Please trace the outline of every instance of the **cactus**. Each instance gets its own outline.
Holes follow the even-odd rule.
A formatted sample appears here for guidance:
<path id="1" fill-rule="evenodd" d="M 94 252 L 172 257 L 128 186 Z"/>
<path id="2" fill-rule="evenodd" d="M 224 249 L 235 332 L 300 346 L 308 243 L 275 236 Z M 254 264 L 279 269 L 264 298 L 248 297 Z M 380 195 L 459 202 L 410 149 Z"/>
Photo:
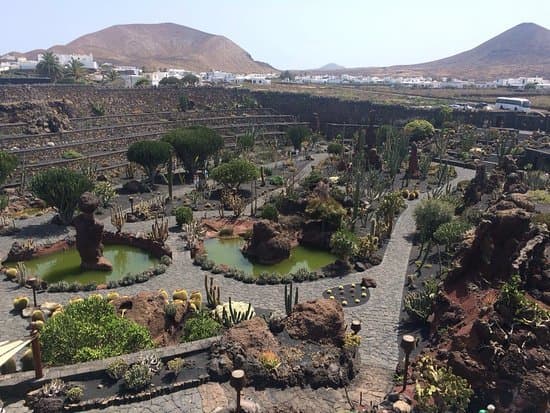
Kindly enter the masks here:
<path id="1" fill-rule="evenodd" d="M 29 298 L 24 296 L 19 296 L 21 297 L 16 297 L 13 301 L 13 306 L 15 311 L 19 312 L 26 308 L 29 304 L 30 302 Z"/>
<path id="2" fill-rule="evenodd" d="M 189 298 L 191 308 L 196 311 L 200 310 L 202 307 L 202 295 L 199 291 L 195 291 L 193 292 L 192 292 Z"/>
<path id="3" fill-rule="evenodd" d="M 285 302 L 285 308 L 287 316 L 289 316 L 292 312 L 293 307 L 298 303 L 298 288 L 297 286 L 295 291 L 294 298 L 294 303 L 292 302 L 293 294 L 293 283 L 290 283 L 290 287 L 289 288 L 287 284 L 285 284 L 285 293 L 284 291 L 285 297 L 284 296 Z"/>
<path id="4" fill-rule="evenodd" d="M 109 292 L 106 297 L 107 301 L 110 301 L 116 299 L 120 297 L 120 294 L 117 292 L 111 291 L 113 292 Z"/>
<path id="5" fill-rule="evenodd" d="M 248 304 L 247 310 L 243 312 L 235 310 L 232 305 L 231 297 L 229 297 L 229 303 L 227 311 L 225 305 L 222 310 L 222 321 L 221 319 L 223 325 L 228 328 L 233 326 L 243 321 L 251 319 L 255 314 L 252 308 L 251 303 Z"/>
<path id="6" fill-rule="evenodd" d="M 126 217 L 122 209 L 119 205 L 115 205 L 111 210 L 111 222 L 113 226 L 117 229 L 117 233 L 121 232 L 123 227 L 126 222 Z"/>
<path id="7" fill-rule="evenodd" d="M 17 367 L 16 362 L 14 357 L 12 357 L 9 359 L 1 366 L 0 371 L 1 374 L 11 374 L 16 372 L 17 371 Z"/>
<path id="8" fill-rule="evenodd" d="M 12 267 L 5 270 L 4 272 L 7 277 L 12 280 L 17 278 L 18 273 L 17 269 Z"/>
<path id="9" fill-rule="evenodd" d="M 26 371 L 33 370 L 34 368 L 34 361 L 33 356 L 32 349 L 29 348 L 23 355 L 21 358 L 22 371 Z"/>
<path id="10" fill-rule="evenodd" d="M 220 297 L 220 287 L 213 284 L 213 277 L 211 277 L 208 283 L 208 277 L 206 274 L 204 278 L 205 291 L 206 291 L 208 307 L 211 308 L 215 308 L 216 306 L 221 304 Z"/>
<path id="11" fill-rule="evenodd" d="M 28 277 L 28 270 L 24 262 L 18 262 L 17 265 L 17 281 L 20 286 L 22 286 L 26 285 Z"/>
<path id="12" fill-rule="evenodd" d="M 158 291 L 160 295 L 161 295 L 166 299 L 164 300 L 168 300 L 169 296 L 165 289 L 159 289 L 159 291 Z"/>
<path id="13" fill-rule="evenodd" d="M 168 220 L 162 220 L 158 221 L 157 217 L 155 217 L 155 221 L 152 225 L 152 229 L 148 236 L 151 239 L 160 243 L 164 244 L 168 237 Z"/>
<path id="14" fill-rule="evenodd" d="M 434 301 L 434 295 L 426 291 L 420 292 L 414 292 L 410 293 L 405 297 L 404 302 L 404 306 L 405 310 L 410 316 L 415 318 L 420 321 L 425 322 L 428 318 L 432 312 L 432 305 Z"/>
<path id="15" fill-rule="evenodd" d="M 188 297 L 187 291 L 184 289 L 178 289 L 174 291 L 172 297 L 173 300 L 180 300 L 183 302 L 187 301 Z"/>
<path id="16" fill-rule="evenodd" d="M 39 321 L 39 320 L 44 322 L 45 321 L 45 317 L 43 312 L 40 310 L 34 310 L 31 317 L 31 321 Z"/>
<path id="17" fill-rule="evenodd" d="M 30 323 L 30 327 L 31 331 L 35 331 L 36 330 L 41 331 L 45 324 L 45 322 L 41 320 L 35 320 L 37 321 L 33 321 Z"/>

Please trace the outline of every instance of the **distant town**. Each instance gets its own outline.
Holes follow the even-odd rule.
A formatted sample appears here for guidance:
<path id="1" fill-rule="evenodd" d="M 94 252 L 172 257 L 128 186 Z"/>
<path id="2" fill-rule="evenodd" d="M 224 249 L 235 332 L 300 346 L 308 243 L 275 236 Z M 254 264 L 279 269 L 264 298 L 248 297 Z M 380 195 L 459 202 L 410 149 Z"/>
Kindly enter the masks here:
<path id="1" fill-rule="evenodd" d="M 309 74 L 305 72 L 289 72 L 262 74 L 255 73 L 243 74 L 227 72 L 213 69 L 209 71 L 197 72 L 183 69 L 167 68 L 152 71 L 134 66 L 121 66 L 109 63 L 98 64 L 94 59 L 92 54 L 54 54 L 61 68 L 65 68 L 75 61 L 86 73 L 84 78 L 89 81 L 98 83 L 117 80 L 120 86 L 128 87 L 145 86 L 156 86 L 171 83 L 165 80 L 171 78 L 180 80 L 191 76 L 196 77 L 192 84 L 232 84 L 236 85 L 246 83 L 262 85 L 269 85 L 274 79 L 286 83 L 321 85 L 382 85 L 400 87 L 444 89 L 477 88 L 496 88 L 503 87 L 521 90 L 528 89 L 550 89 L 550 81 L 539 76 L 523 76 L 515 78 L 502 78 L 486 81 L 467 79 L 447 78 L 435 79 L 431 77 L 418 76 L 414 77 L 392 76 L 368 76 L 345 74 Z M 0 57 L 0 76 L 18 75 L 35 73 L 39 63 L 43 57 L 42 53 L 37 55 L 36 60 L 32 60 L 7 54 Z"/>

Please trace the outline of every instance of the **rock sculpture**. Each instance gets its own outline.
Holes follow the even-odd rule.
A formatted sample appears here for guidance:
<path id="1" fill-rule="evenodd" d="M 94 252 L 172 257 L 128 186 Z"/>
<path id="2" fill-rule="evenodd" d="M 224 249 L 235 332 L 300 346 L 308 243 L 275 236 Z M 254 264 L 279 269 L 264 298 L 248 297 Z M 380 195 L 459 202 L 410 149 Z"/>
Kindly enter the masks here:
<path id="1" fill-rule="evenodd" d="M 79 208 L 82 213 L 73 220 L 73 224 L 76 230 L 76 246 L 81 258 L 81 268 L 84 270 L 91 270 L 112 271 L 112 265 L 103 255 L 103 247 L 102 243 L 103 229 L 103 225 L 95 220 L 93 213 L 99 205 L 99 199 L 93 194 L 89 192 L 85 192 L 79 199 Z"/>
<path id="2" fill-rule="evenodd" d="M 246 257 L 255 262 L 268 265 L 274 264 L 290 257 L 291 244 L 288 238 L 282 233 L 279 225 L 268 221 L 259 221 L 254 224 L 251 238 L 247 245 L 243 248 L 242 252 Z"/>

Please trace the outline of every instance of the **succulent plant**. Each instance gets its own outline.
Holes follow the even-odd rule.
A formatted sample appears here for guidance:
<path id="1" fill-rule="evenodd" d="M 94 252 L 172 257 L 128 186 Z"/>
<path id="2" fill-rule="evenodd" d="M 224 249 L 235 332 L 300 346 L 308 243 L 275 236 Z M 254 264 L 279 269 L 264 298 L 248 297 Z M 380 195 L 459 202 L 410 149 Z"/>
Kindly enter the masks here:
<path id="1" fill-rule="evenodd" d="M 184 359 L 180 357 L 176 357 L 176 358 L 169 360 L 166 364 L 168 370 L 175 375 L 177 375 L 182 371 L 185 366 L 185 361 Z"/>
<path id="2" fill-rule="evenodd" d="M 17 368 L 16 361 L 14 357 L 12 357 L 6 361 L 0 368 L 0 373 L 3 374 L 11 374 L 16 372 Z"/>
<path id="3" fill-rule="evenodd" d="M 62 394 L 66 391 L 66 383 L 59 379 L 52 379 L 51 381 L 43 385 L 41 389 L 41 392 L 44 397 L 54 397 L 58 396 Z"/>
<path id="4" fill-rule="evenodd" d="M 139 363 L 148 367 L 152 374 L 156 374 L 157 373 L 162 369 L 163 365 L 162 361 L 160 359 L 155 353 L 151 353 L 140 360 Z"/>
<path id="5" fill-rule="evenodd" d="M 26 308 L 29 304 L 30 302 L 29 298 L 24 296 L 19 296 L 21 297 L 16 297 L 13 302 L 13 304 L 14 310 L 19 312 Z"/>
<path id="6" fill-rule="evenodd" d="M 80 402 L 84 394 L 83 388 L 79 386 L 75 386 L 70 388 L 70 389 L 66 391 L 66 397 L 68 402 L 71 403 L 76 403 Z"/>
<path id="7" fill-rule="evenodd" d="M 118 380 L 122 378 L 127 370 L 128 370 L 128 364 L 125 360 L 121 359 L 116 359 L 116 360 L 109 364 L 106 370 L 107 375 L 114 380 Z"/>
<path id="8" fill-rule="evenodd" d="M 183 301 L 187 301 L 188 297 L 187 291 L 184 289 L 178 289 L 174 291 L 172 295 L 172 299 L 174 300 L 178 299 Z"/>
<path id="9" fill-rule="evenodd" d="M 37 321 L 39 320 L 43 322 L 45 321 L 45 317 L 44 313 L 40 310 L 34 310 L 32 313 L 31 317 L 31 321 Z"/>
<path id="10" fill-rule="evenodd" d="M 138 391 L 148 387 L 151 383 L 153 375 L 151 371 L 147 365 L 139 363 L 136 363 L 129 367 L 126 371 L 123 376 L 125 385 L 128 390 L 134 391 Z"/>
<path id="11" fill-rule="evenodd" d="M 25 371 L 33 370 L 34 368 L 34 360 L 33 356 L 32 349 L 28 348 L 21 358 L 22 370 Z"/>

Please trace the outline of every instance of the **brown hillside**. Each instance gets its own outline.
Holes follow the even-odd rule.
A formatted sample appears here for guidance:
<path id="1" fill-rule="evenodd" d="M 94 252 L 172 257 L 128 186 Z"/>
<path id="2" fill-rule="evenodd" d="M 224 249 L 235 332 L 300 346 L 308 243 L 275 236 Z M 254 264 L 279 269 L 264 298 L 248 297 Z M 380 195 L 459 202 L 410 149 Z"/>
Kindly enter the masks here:
<path id="1" fill-rule="evenodd" d="M 377 75 L 382 74 L 405 75 L 419 75 L 439 77 L 445 76 L 452 77 L 480 79 L 493 79 L 501 77 L 533 76 L 537 75 L 550 78 L 550 30 L 532 23 L 522 23 L 508 30 L 472 49 L 450 57 L 422 64 L 393 66 L 384 68 L 357 68 L 345 71 L 349 73 Z"/>
<path id="2" fill-rule="evenodd" d="M 80 37 L 65 45 L 54 46 L 48 49 L 59 53 L 92 53 L 98 62 L 108 62 L 125 65 L 142 66 L 152 69 L 168 67 L 181 68 L 197 71 L 204 71 L 213 69 L 241 73 L 261 73 L 274 72 L 273 68 L 265 63 L 254 61 L 248 53 L 226 37 L 210 34 L 187 27 L 171 23 L 160 24 L 139 24 L 117 25 L 89 34 Z M 35 58 L 37 51 L 27 53 L 28 57 Z"/>

